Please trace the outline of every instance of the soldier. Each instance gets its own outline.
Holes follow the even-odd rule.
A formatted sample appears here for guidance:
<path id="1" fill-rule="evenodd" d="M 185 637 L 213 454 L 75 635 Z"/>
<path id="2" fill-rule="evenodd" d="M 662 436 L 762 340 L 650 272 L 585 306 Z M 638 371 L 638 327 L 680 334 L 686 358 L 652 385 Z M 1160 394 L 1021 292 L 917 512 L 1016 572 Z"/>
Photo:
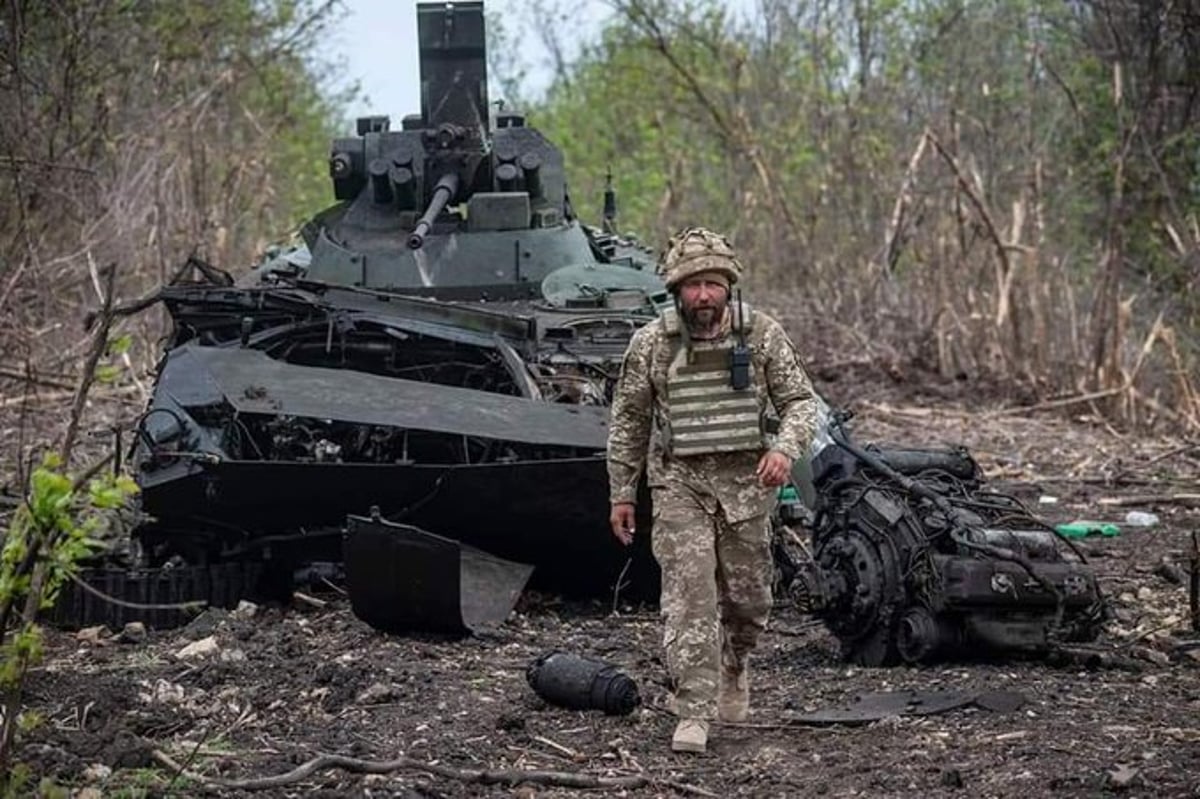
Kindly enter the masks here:
<path id="1" fill-rule="evenodd" d="M 676 306 L 638 331 L 629 344 L 612 404 L 608 452 L 612 532 L 623 545 L 633 541 L 637 485 L 643 468 L 647 468 L 653 508 L 652 551 L 662 570 L 661 610 L 665 623 L 664 642 L 668 668 L 675 684 L 674 707 L 679 719 L 671 744 L 674 751 L 704 752 L 710 720 L 745 721 L 749 712 L 748 656 L 766 625 L 771 601 L 771 561 L 768 518 L 778 487 L 788 479 L 793 461 L 807 451 L 815 426 L 816 403 L 809 379 L 790 339 L 777 321 L 730 297 L 743 268 L 725 237 L 702 228 L 688 228 L 673 238 L 659 266 Z M 774 435 L 767 434 L 768 420 L 779 422 Z"/>

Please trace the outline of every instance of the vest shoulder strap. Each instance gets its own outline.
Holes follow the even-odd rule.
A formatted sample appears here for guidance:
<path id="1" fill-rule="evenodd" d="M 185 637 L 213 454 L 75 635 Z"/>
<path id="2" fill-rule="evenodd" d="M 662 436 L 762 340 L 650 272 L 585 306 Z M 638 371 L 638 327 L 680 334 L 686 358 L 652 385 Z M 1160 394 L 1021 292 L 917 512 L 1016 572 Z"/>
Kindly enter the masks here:
<path id="1" fill-rule="evenodd" d="M 730 306 L 733 314 L 731 330 L 736 334 L 739 329 L 739 325 L 745 325 L 741 328 L 747 335 L 753 330 L 755 320 L 757 315 L 750 304 L 745 302 L 735 302 Z"/>

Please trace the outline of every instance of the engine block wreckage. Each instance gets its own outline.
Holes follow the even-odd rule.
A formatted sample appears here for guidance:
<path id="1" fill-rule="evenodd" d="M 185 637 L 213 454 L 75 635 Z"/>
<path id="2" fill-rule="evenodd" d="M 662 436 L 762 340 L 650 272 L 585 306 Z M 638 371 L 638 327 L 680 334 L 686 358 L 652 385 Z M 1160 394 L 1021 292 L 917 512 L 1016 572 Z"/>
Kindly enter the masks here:
<path id="1" fill-rule="evenodd" d="M 423 110 L 394 131 L 382 116 L 359 119 L 358 136 L 334 140 L 329 168 L 337 203 L 303 226 L 304 246 L 277 253 L 240 281 L 197 261 L 202 280 L 171 284 L 159 292 L 174 324 L 148 408 L 136 423 L 133 459 L 147 520 L 134 531 L 139 570 L 96 569 L 87 575 L 102 591 L 141 603 L 195 598 L 229 606 L 242 596 L 286 591 L 298 572 L 344 577 L 354 613 L 381 630 L 478 631 L 503 621 L 526 584 L 572 596 L 656 600 L 659 578 L 646 535 L 624 550 L 609 535 L 605 458 L 607 408 L 629 338 L 668 302 L 647 251 L 614 233 L 615 198 L 606 191 L 604 229 L 581 225 L 567 197 L 561 153 L 516 113 L 488 115 L 481 3 L 418 5 Z M 797 549 L 799 504 L 783 502 L 776 519 L 779 590 L 822 618 L 859 662 L 919 661 L 952 653 L 965 644 L 1033 648 L 1094 633 L 1102 607 L 1095 581 L 1079 558 L 1015 502 L 981 488 L 974 465 L 964 453 L 878 452 L 859 450 L 827 413 L 811 464 L 799 463 L 796 479 L 813 512 L 811 558 Z M 120 624 L 136 616 L 163 627 L 187 619 L 179 610 L 138 611 L 73 589 L 55 609 L 60 622 Z M 648 492 L 643 492 L 638 527 L 650 529 Z"/>
<path id="2" fill-rule="evenodd" d="M 810 469 L 816 515 L 811 522 L 811 557 L 791 558 L 784 539 L 777 539 L 776 550 L 788 592 L 801 609 L 818 615 L 841 641 L 846 658 L 870 666 L 921 662 L 967 654 L 995 654 L 1010 650 L 1043 650 L 1056 643 L 1093 640 L 1107 617 L 1107 606 L 1080 550 L 1012 497 L 983 487 L 978 468 L 965 449 L 929 450 L 861 448 L 850 439 L 839 414 L 825 416 Z"/>

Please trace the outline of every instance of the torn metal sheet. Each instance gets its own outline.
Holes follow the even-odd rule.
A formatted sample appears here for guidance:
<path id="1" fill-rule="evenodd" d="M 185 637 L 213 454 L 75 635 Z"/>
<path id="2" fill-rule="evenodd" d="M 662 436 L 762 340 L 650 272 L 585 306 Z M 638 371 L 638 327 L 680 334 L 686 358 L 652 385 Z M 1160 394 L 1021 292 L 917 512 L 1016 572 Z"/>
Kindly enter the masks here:
<path id="1" fill-rule="evenodd" d="M 477 549 L 409 525 L 390 523 L 384 520 L 350 516 L 343 548 L 347 589 L 355 615 L 377 629 L 389 632 L 479 633 L 496 628 L 509 616 L 534 567 L 502 559 Z"/>
<path id="2" fill-rule="evenodd" d="M 159 387 L 183 405 L 188 405 L 190 391 L 200 387 L 204 399 L 222 395 L 239 413 L 285 415 L 440 432 L 525 443 L 605 449 L 607 432 L 607 413 L 601 407 L 532 402 L 523 398 L 333 368 L 299 366 L 278 361 L 258 350 L 185 346 L 171 353 Z"/>
<path id="3" fill-rule="evenodd" d="M 908 691 L 874 692 L 857 695 L 847 703 L 788 717 L 791 723 L 802 725 L 864 724 L 894 716 L 924 716 L 940 714 L 955 709 L 973 705 L 996 712 L 1011 712 L 1024 704 L 1025 700 L 1021 694 L 1011 691 L 974 692 L 950 690 L 940 691 Z"/>

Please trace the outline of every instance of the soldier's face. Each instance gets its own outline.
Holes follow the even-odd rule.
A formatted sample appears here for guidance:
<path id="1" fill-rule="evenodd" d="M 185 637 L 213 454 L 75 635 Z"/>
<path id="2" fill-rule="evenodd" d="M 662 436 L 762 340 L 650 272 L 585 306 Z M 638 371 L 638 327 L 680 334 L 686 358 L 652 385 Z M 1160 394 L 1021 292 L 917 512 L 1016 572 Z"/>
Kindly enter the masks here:
<path id="1" fill-rule="evenodd" d="M 685 321 L 694 329 L 708 329 L 720 322 L 728 302 L 729 290 L 726 284 L 719 277 L 709 273 L 699 273 L 683 281 L 680 285 L 680 304 Z"/>

